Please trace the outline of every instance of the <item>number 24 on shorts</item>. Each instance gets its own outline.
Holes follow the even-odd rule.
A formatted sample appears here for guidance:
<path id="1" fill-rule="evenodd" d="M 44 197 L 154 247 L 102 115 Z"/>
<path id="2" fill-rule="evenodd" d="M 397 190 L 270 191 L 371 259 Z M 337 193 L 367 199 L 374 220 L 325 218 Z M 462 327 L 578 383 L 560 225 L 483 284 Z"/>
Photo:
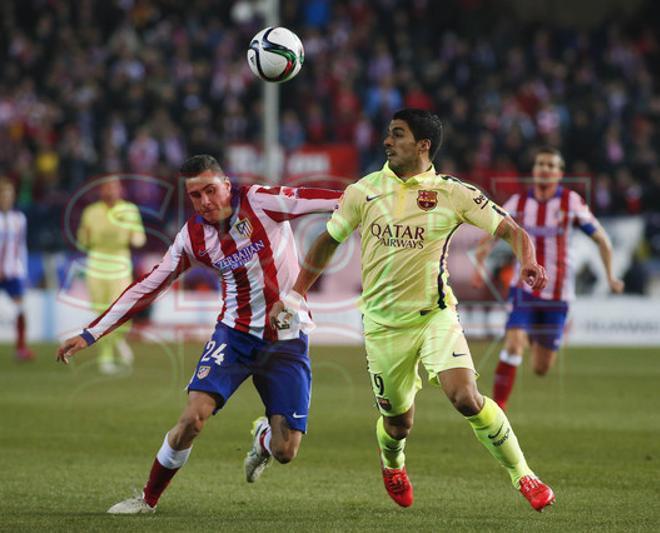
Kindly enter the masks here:
<path id="1" fill-rule="evenodd" d="M 204 354 L 201 359 L 201 362 L 207 362 L 212 359 L 213 359 L 216 365 L 220 365 L 223 361 L 225 356 L 224 351 L 227 346 L 226 342 L 221 344 L 216 348 L 216 340 L 210 340 L 206 345 Z"/>

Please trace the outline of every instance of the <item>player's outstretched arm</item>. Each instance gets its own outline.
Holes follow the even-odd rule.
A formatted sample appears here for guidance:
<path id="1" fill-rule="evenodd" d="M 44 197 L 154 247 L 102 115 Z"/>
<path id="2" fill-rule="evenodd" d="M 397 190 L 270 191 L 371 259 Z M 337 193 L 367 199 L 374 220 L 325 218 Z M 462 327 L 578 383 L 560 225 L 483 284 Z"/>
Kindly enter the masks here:
<path id="1" fill-rule="evenodd" d="M 544 267 L 538 264 L 536 260 L 536 254 L 534 245 L 530 237 L 525 230 L 518 225 L 511 217 L 507 217 L 498 225 L 495 235 L 504 240 L 509 244 L 521 265 L 521 278 L 534 290 L 541 290 L 547 285 L 547 275 Z"/>
<path id="2" fill-rule="evenodd" d="M 88 347 L 88 344 L 81 335 L 76 335 L 78 336 L 71 337 L 62 342 L 57 351 L 57 361 L 63 362 L 64 364 L 68 364 L 68 358 L 74 355 L 75 353 Z"/>
<path id="3" fill-rule="evenodd" d="M 476 262 L 475 267 L 475 271 L 472 277 L 471 282 L 472 286 L 478 289 L 483 288 L 485 284 L 484 280 L 486 275 L 485 268 L 485 263 L 495 244 L 496 240 L 491 235 L 487 235 L 480 240 L 476 247 L 475 260 Z"/>
<path id="4" fill-rule="evenodd" d="M 596 231 L 591 236 L 595 243 L 597 244 L 602 262 L 606 271 L 608 281 L 611 291 L 618 294 L 623 292 L 625 286 L 623 281 L 619 279 L 613 274 L 612 263 L 612 247 L 610 239 L 604 229 L 598 224 Z"/>
<path id="5" fill-rule="evenodd" d="M 270 324 L 276 327 L 281 313 L 286 313 L 287 310 L 297 310 L 302 303 L 304 296 L 326 267 L 340 243 L 335 240 L 327 231 L 324 231 L 314 242 L 304 260 L 301 270 L 291 291 L 288 295 L 283 295 L 283 299 L 274 304 L 269 315 L 269 320 Z"/>

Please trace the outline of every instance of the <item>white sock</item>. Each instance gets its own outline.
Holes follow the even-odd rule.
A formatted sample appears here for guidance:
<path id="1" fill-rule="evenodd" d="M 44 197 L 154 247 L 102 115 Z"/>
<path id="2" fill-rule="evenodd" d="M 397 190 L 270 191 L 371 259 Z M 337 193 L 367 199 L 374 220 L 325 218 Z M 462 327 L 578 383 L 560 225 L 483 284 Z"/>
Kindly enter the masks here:
<path id="1" fill-rule="evenodd" d="M 25 314 L 25 303 L 23 299 L 22 298 L 14 302 L 15 304 L 15 312 L 17 316 L 21 314 Z"/>
<path id="2" fill-rule="evenodd" d="M 187 461 L 192 449 L 192 446 L 184 450 L 175 450 L 169 445 L 168 438 L 168 433 L 166 435 L 162 445 L 157 455 L 158 462 L 164 467 L 170 469 L 177 469 L 182 467 Z"/>
<path id="3" fill-rule="evenodd" d="M 521 365 L 523 359 L 523 355 L 510 354 L 503 348 L 499 357 L 500 361 L 504 362 L 512 366 L 516 367 Z"/>
<path id="4" fill-rule="evenodd" d="M 269 425 L 262 433 L 263 437 L 258 439 L 261 444 L 262 450 L 269 455 L 272 455 L 270 444 L 271 443 L 272 431 Z"/>
<path id="5" fill-rule="evenodd" d="M 114 344 L 120 356 L 121 362 L 129 366 L 133 363 L 134 359 L 133 351 L 127 341 L 123 337 Z"/>

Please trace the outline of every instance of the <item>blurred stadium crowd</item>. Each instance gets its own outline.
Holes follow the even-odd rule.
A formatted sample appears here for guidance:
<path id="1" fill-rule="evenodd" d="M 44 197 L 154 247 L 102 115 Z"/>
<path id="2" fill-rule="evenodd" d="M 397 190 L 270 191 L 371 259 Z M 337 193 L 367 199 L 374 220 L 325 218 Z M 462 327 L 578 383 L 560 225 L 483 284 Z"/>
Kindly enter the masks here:
<path id="1" fill-rule="evenodd" d="M 502 3 L 476 0 L 433 1 L 367 0 L 288 0 L 281 3 L 281 24 L 295 30 L 305 43 L 306 61 L 300 76 L 281 88 L 281 143 L 289 151 L 305 144 L 350 143 L 357 147 L 362 172 L 382 165 L 381 135 L 393 111 L 406 105 L 438 111 L 447 126 L 440 168 L 488 188 L 488 177 L 528 175 L 533 147 L 546 143 L 562 148 L 568 162 L 567 175 L 592 177 L 592 206 L 597 216 L 646 213 L 653 228 L 652 214 L 660 212 L 660 128 L 660 43 L 654 29 L 659 10 L 652 0 L 634 17 L 610 16 L 591 29 L 519 21 Z M 251 16 L 251 2 L 119 0 L 103 1 L 8 0 L 0 4 L 0 173 L 17 183 L 19 206 L 28 213 L 32 250 L 59 250 L 66 247 L 60 230 L 61 211 L 73 192 L 91 176 L 115 171 L 169 177 L 188 154 L 209 153 L 221 156 L 228 143 L 260 141 L 262 115 L 261 84 L 250 72 L 244 57 L 249 39 L 264 25 L 262 16 Z M 140 202 L 140 189 L 132 191 L 133 201 Z"/>

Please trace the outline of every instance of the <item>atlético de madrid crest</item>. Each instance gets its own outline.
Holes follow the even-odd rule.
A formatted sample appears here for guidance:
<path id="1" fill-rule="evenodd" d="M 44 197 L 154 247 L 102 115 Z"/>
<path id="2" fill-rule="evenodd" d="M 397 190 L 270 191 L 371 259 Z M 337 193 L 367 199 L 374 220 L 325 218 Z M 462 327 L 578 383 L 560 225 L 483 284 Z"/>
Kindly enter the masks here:
<path id="1" fill-rule="evenodd" d="M 417 204 L 420 209 L 427 211 L 434 209 L 437 205 L 437 191 L 419 190 L 417 200 Z"/>

